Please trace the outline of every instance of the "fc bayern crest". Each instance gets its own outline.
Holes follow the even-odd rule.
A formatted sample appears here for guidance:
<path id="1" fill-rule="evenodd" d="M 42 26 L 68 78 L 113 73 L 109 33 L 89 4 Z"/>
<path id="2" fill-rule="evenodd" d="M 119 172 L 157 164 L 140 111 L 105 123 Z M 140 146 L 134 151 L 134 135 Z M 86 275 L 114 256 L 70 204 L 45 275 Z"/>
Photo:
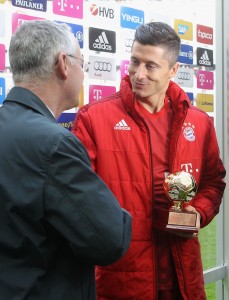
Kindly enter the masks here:
<path id="1" fill-rule="evenodd" d="M 184 134 L 185 139 L 191 142 L 195 141 L 195 134 L 194 130 L 195 126 L 190 123 L 184 123 L 183 128 L 182 126 L 183 132 L 183 136 Z"/>

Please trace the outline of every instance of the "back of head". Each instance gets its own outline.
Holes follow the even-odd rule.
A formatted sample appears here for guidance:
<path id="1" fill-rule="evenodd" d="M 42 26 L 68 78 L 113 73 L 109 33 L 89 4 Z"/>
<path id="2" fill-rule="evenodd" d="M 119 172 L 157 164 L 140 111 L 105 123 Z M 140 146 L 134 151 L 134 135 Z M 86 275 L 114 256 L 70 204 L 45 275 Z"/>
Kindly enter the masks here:
<path id="1" fill-rule="evenodd" d="M 135 34 L 134 41 L 136 41 L 141 44 L 146 45 L 150 45 L 163 48 L 165 52 L 164 53 L 165 58 L 169 61 L 170 67 L 172 67 L 176 62 L 179 54 L 180 48 L 180 42 L 181 44 L 180 38 L 173 28 L 167 24 L 162 22 L 152 22 L 141 25 L 137 28 Z"/>
<path id="2" fill-rule="evenodd" d="M 74 53 L 79 46 L 74 36 L 71 31 L 70 27 L 65 24 L 62 24 L 47 20 L 37 20 L 25 22 L 20 26 L 14 34 L 11 39 L 9 50 L 9 59 L 15 84 L 23 82 L 27 83 L 39 80 L 40 81 L 44 81 L 51 77 L 58 54 L 62 51 L 66 53 Z"/>

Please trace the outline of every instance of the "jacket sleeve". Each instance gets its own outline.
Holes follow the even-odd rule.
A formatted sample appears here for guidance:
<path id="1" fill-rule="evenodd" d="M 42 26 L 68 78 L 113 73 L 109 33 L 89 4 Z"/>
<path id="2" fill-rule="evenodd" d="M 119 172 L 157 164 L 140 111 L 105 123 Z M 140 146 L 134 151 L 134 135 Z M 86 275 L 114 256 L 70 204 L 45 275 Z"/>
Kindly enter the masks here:
<path id="1" fill-rule="evenodd" d="M 91 126 L 90 117 L 88 113 L 87 106 L 86 104 L 85 106 L 80 109 L 77 114 L 72 128 L 72 133 L 79 138 L 79 139 L 84 145 L 88 152 L 93 170 L 96 171 L 96 163 L 97 151 L 93 136 L 93 126 Z"/>
<path id="2" fill-rule="evenodd" d="M 132 231 L 131 226 L 132 219 L 128 212 L 122 209 L 113 194 L 95 172 L 91 168 L 88 155 L 84 147 L 75 136 L 69 132 L 65 135 L 60 135 L 57 142 L 50 148 L 48 173 L 45 185 L 44 194 L 44 207 L 46 219 L 69 243 L 78 259 L 85 260 L 90 263 L 98 265 L 107 265 L 112 263 L 121 258 L 128 249 L 131 238 Z"/>
<path id="3" fill-rule="evenodd" d="M 215 129 L 211 120 L 209 120 L 209 126 L 206 126 L 208 133 L 205 138 L 206 138 L 204 147 L 202 173 L 197 195 L 193 200 L 192 205 L 200 212 L 201 216 L 201 227 L 205 227 L 208 223 L 209 224 L 216 214 L 218 214 L 224 191 L 226 185 L 224 179 L 226 172 L 220 156 Z"/>

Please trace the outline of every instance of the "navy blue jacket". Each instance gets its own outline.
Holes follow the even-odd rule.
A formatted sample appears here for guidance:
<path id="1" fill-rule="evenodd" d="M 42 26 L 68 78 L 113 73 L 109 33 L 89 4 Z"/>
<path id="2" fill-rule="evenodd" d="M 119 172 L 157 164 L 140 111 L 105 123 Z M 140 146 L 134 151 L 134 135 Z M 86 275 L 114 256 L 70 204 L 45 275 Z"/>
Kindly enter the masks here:
<path id="1" fill-rule="evenodd" d="M 113 194 L 91 168 L 88 155 L 83 145 L 73 134 L 58 124 L 49 110 L 40 99 L 29 90 L 19 87 L 14 87 L 9 93 L 0 110 L 0 235 L 0 298 L 6 300 L 68 300 L 95 299 L 94 265 L 108 265 L 122 257 L 129 247 L 131 236 L 131 216 L 120 207 Z"/>

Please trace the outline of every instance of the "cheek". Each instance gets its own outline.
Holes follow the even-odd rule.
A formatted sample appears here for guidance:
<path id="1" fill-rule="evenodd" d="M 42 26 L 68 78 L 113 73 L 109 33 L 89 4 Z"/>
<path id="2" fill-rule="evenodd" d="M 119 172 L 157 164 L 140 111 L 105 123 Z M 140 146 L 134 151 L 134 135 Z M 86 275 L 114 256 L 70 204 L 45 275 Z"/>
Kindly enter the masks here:
<path id="1" fill-rule="evenodd" d="M 135 73 L 132 68 L 128 68 L 128 74 L 130 78 L 130 80 L 134 77 Z"/>
<path id="2" fill-rule="evenodd" d="M 82 87 L 84 80 L 85 75 L 84 77 L 84 72 L 82 71 L 81 84 Z"/>
<path id="3" fill-rule="evenodd" d="M 83 83 L 84 77 L 84 72 L 82 68 L 81 71 L 81 72 L 79 77 L 82 83 Z"/>
<path id="4" fill-rule="evenodd" d="M 83 84 L 84 78 L 84 74 L 83 69 L 82 71 L 79 75 L 77 79 L 77 81 L 76 85 L 78 89 L 82 89 L 81 88 Z"/>
<path id="5" fill-rule="evenodd" d="M 133 74 L 134 72 L 133 67 L 131 67 L 130 63 L 128 67 L 128 72 L 129 74 Z"/>

